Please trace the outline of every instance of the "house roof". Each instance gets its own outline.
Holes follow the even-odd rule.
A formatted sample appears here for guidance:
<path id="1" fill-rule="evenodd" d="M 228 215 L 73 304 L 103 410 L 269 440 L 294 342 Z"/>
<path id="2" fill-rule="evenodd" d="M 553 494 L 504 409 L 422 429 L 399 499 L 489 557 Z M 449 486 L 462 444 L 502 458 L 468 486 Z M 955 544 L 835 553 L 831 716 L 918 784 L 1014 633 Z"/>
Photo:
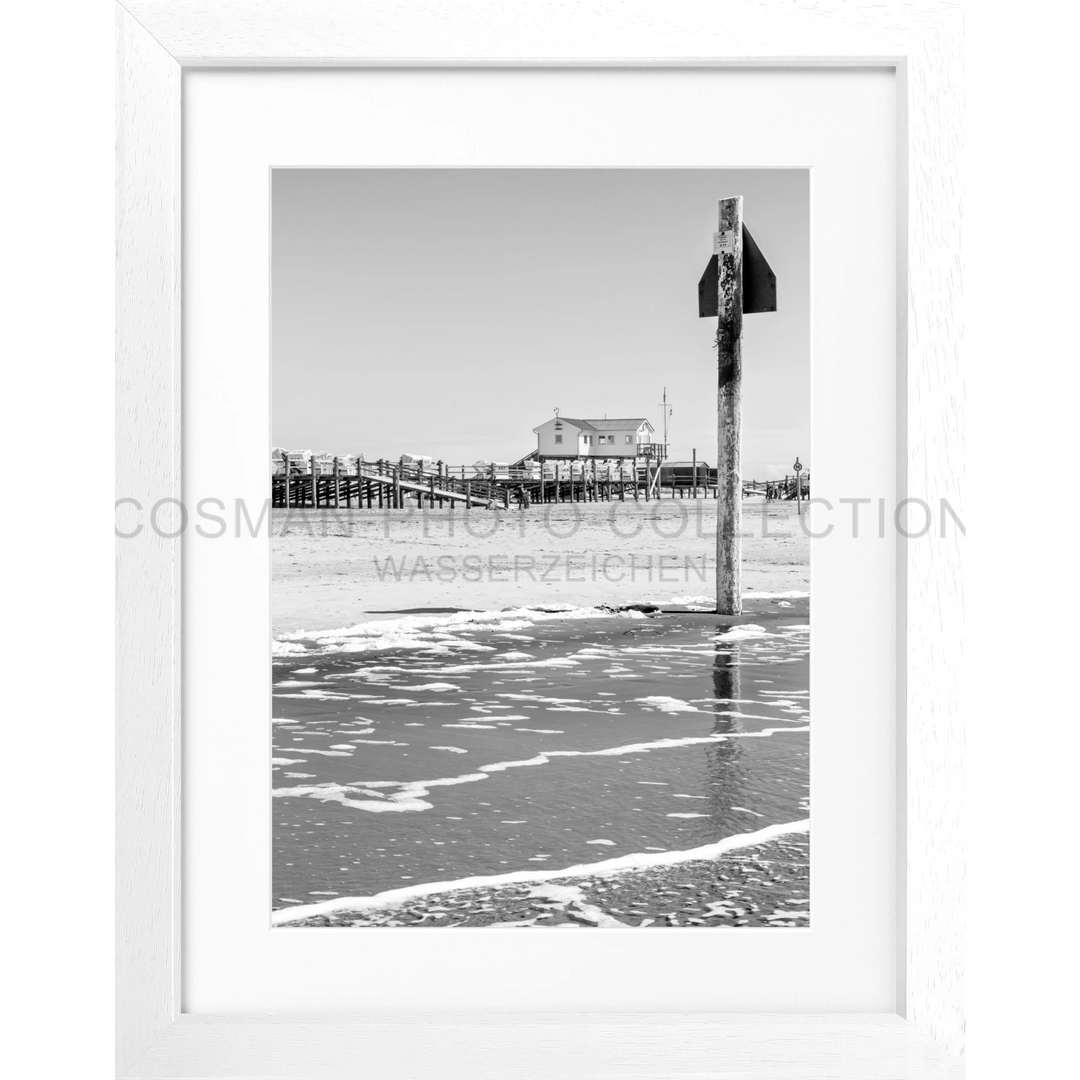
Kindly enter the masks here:
<path id="1" fill-rule="evenodd" d="M 651 431 L 655 430 L 646 418 L 598 419 L 589 420 L 572 418 L 560 415 L 552 418 L 532 430 L 538 433 L 542 427 L 552 424 L 557 420 L 585 431 L 624 431 L 628 429 L 637 429 L 643 424 L 647 425 Z"/>
<path id="2" fill-rule="evenodd" d="M 630 428 L 636 429 L 648 422 L 646 418 L 623 418 L 619 419 L 591 419 L 583 422 L 598 431 L 623 430 Z"/>

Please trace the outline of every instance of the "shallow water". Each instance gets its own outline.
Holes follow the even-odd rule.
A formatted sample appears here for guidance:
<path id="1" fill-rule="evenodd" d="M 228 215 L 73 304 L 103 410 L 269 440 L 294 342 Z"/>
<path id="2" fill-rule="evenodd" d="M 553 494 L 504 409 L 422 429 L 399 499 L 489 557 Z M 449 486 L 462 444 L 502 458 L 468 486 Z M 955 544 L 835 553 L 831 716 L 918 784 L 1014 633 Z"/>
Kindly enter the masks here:
<path id="1" fill-rule="evenodd" d="M 293 636 L 274 664 L 273 786 L 274 908 L 475 876 L 565 867 L 637 853 L 685 850 L 808 815 L 809 637 L 806 600 L 753 600 L 743 621 L 690 611 L 652 616 L 510 612 L 451 619 L 366 624 L 361 632 Z"/>

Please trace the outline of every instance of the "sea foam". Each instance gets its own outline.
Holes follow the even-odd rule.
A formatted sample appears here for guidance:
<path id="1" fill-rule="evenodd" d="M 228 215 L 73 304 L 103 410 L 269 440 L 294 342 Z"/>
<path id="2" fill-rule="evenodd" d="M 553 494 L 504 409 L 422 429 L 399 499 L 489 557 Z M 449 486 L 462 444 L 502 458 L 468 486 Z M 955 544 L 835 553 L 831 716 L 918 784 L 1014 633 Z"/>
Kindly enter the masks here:
<path id="1" fill-rule="evenodd" d="M 588 864 L 581 864 L 561 869 L 515 871 L 500 875 L 478 876 L 439 882 L 430 882 L 387 891 L 367 897 L 339 897 L 329 901 L 278 910 L 272 914 L 272 925 L 281 926 L 316 916 L 397 906 L 423 897 L 464 890 L 549 882 L 557 879 L 599 877 L 674 865 L 690 861 L 715 859 L 731 851 L 771 842 L 784 836 L 809 833 L 810 819 L 772 825 L 755 832 L 736 834 L 710 844 L 691 849 L 650 853 L 636 853 Z M 571 899 L 569 892 L 564 898 Z"/>

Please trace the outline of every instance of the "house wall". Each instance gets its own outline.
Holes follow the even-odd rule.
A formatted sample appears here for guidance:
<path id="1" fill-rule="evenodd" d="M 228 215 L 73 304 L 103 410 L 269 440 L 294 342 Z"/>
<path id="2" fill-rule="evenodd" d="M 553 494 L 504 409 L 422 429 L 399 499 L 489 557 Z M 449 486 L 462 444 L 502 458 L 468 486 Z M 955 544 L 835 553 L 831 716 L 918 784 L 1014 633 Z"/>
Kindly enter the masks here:
<path id="1" fill-rule="evenodd" d="M 555 420 L 551 419 L 537 429 L 537 449 L 540 456 L 545 458 L 572 457 L 616 458 L 633 458 L 638 454 L 638 442 L 650 442 L 650 434 L 647 429 L 639 434 L 638 429 L 633 427 L 615 431 L 601 432 L 580 429 L 563 419 L 561 432 L 555 432 Z M 555 442 L 556 434 L 562 434 L 563 440 L 560 445 Z"/>
<path id="2" fill-rule="evenodd" d="M 541 426 L 537 432 L 537 446 L 538 452 L 542 457 L 577 456 L 579 452 L 581 430 L 565 421 L 562 422 L 562 431 L 556 433 L 553 420 Z M 560 433 L 564 439 L 560 445 L 555 442 L 555 437 Z"/>
<path id="3" fill-rule="evenodd" d="M 591 443 L 587 443 L 581 447 L 581 455 L 586 457 L 609 458 L 626 457 L 633 458 L 637 453 L 637 431 L 633 427 L 624 430 L 604 432 L 584 432 L 585 437 L 591 437 Z M 626 442 L 629 435 L 630 441 Z M 609 437 L 612 441 L 608 442 Z"/>

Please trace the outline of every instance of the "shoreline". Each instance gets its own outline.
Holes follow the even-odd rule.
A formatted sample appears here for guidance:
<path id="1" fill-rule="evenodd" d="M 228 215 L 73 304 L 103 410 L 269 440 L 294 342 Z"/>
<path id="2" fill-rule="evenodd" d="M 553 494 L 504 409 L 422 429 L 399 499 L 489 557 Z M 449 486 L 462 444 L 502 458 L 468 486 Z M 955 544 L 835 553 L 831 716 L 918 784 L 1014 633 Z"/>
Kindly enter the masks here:
<path id="1" fill-rule="evenodd" d="M 555 870 L 514 871 L 494 876 L 466 878 L 457 881 L 431 882 L 381 893 L 368 897 L 344 897 L 322 902 L 278 909 L 271 918 L 274 925 L 288 925 L 295 922 L 338 916 L 353 917 L 361 913 L 399 909 L 437 897 L 476 892 L 498 895 L 505 891 L 572 881 L 592 881 L 669 870 L 696 863 L 715 863 L 736 852 L 742 852 L 809 834 L 809 818 L 768 826 L 754 832 L 733 834 L 711 844 L 688 850 L 633 854 Z"/>
<path id="2" fill-rule="evenodd" d="M 809 829 L 784 833 L 709 857 L 693 858 L 671 863 L 584 874 L 552 871 L 541 880 L 466 886 L 422 893 L 391 903 L 360 909 L 325 910 L 334 903 L 303 906 L 325 909 L 296 919 L 278 918 L 273 929 L 433 926 L 444 928 L 509 928 L 532 926 L 604 928 L 683 927 L 702 926 L 733 929 L 774 928 L 805 929 L 810 927 L 809 860 Z M 274 915 L 296 911 L 287 907 Z"/>
<path id="3" fill-rule="evenodd" d="M 490 628 L 515 642 L 535 624 L 581 619 L 623 620 L 640 627 L 656 616 L 699 616 L 726 638 L 768 633 L 739 626 L 778 618 L 805 623 L 809 596 L 809 542 L 789 504 L 761 504 L 770 526 L 743 539 L 743 615 L 729 616 L 715 612 L 713 533 L 679 500 L 664 503 L 610 505 L 553 507 L 543 514 L 472 514 L 472 529 L 464 516 L 437 510 L 382 513 L 354 511 L 319 535 L 320 520 L 310 511 L 275 517 L 271 551 L 275 667 L 301 670 L 329 658 L 377 658 L 383 653 L 450 657 L 446 671 L 476 667 L 474 632 Z M 565 927 L 688 926 L 801 928 L 809 925 L 809 820 L 787 821 L 805 810 L 792 807 L 778 823 L 684 850 L 644 851 L 635 844 L 626 856 L 554 869 L 521 869 L 480 877 L 454 877 L 470 867 L 446 865 L 446 874 L 424 873 L 416 884 L 366 895 L 309 894 L 305 891 L 274 893 L 274 929 L 377 926 L 510 927 L 542 925 Z M 551 753 L 554 758 L 636 752 L 635 744 Z M 695 566 L 686 579 L 670 570 L 679 565 Z M 534 571 L 537 561 L 559 569 L 546 575 Z M 657 678 L 655 663 L 645 673 L 627 677 Z M 747 827 L 744 819 L 725 823 L 728 830 Z M 678 846 L 674 835 L 651 842 Z M 721 742 L 713 733 L 692 741 Z M 334 888 L 296 883 L 284 888 Z M 285 697 L 314 696 L 310 688 Z"/>
<path id="4" fill-rule="evenodd" d="M 607 618 L 649 618 L 666 615 L 698 615 L 721 620 L 725 625 L 734 626 L 759 618 L 766 613 L 759 610 L 745 610 L 739 616 L 716 613 L 714 601 L 704 596 L 671 597 L 668 601 L 644 601 L 632 604 L 587 606 L 563 605 L 544 606 L 534 605 L 493 609 L 469 608 L 428 608 L 357 612 L 357 619 L 350 625 L 312 629 L 302 628 L 280 632 L 273 637 L 274 654 L 279 660 L 298 655 L 295 647 L 302 643 L 318 644 L 337 643 L 347 639 L 357 642 L 365 638 L 375 641 L 396 631 L 419 634 L 465 623 L 484 623 L 516 618 L 536 621 Z M 785 608 L 809 599 L 809 593 L 792 591 L 784 593 L 746 593 L 742 599 L 747 602 L 774 602 Z"/>

